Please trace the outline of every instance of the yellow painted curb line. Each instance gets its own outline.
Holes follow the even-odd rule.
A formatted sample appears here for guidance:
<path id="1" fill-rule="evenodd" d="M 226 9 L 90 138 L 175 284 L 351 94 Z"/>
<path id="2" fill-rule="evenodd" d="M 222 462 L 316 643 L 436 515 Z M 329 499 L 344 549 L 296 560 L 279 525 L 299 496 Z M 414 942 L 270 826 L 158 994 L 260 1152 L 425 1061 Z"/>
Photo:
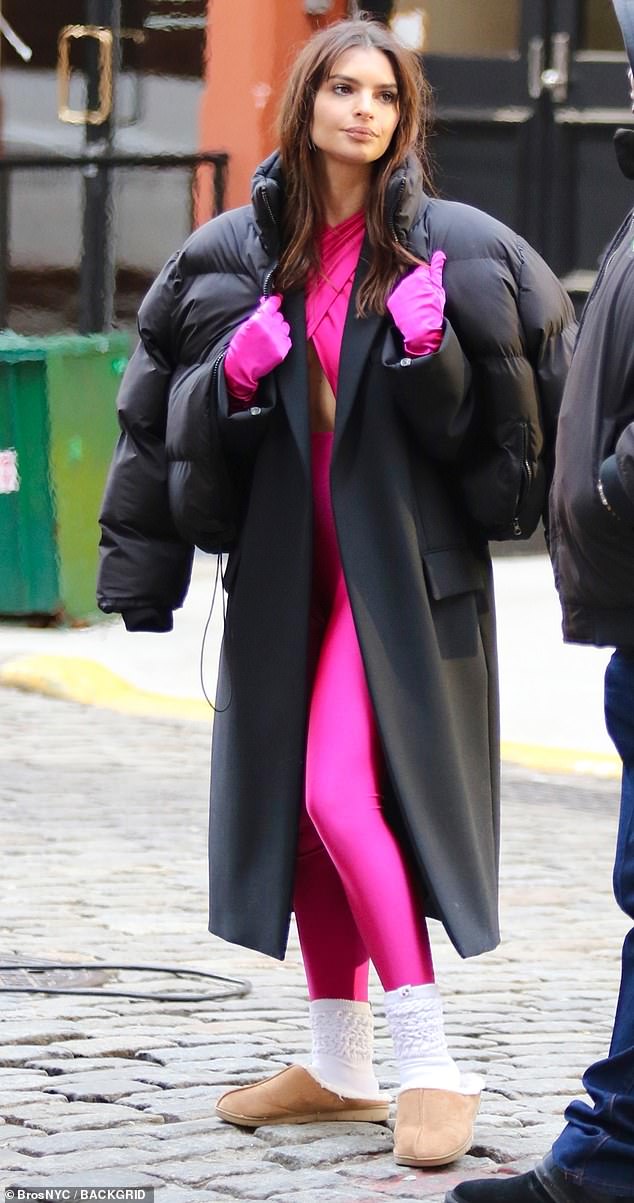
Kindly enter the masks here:
<path id="1" fill-rule="evenodd" d="M 206 701 L 158 694 L 136 687 L 97 662 L 82 658 L 47 655 L 30 655 L 16 658 L 0 666 L 0 685 L 140 716 L 210 723 L 214 713 Z M 501 751 L 503 760 L 537 771 L 553 774 L 584 774 L 609 778 L 621 776 L 621 762 L 616 754 L 592 752 L 527 744 L 502 740 Z"/>
<path id="2" fill-rule="evenodd" d="M 616 753 L 587 752 L 571 749 L 564 749 L 542 745 L 533 745 L 501 740 L 501 753 L 503 761 L 546 773 L 568 775 L 582 774 L 610 778 L 620 778 L 622 769 L 621 761 Z"/>
<path id="3" fill-rule="evenodd" d="M 97 662 L 82 658 L 50 655 L 32 655 L 13 659 L 0 666 L 0 685 L 140 716 L 169 718 L 210 723 L 213 713 L 206 701 L 158 694 L 138 688 Z"/>

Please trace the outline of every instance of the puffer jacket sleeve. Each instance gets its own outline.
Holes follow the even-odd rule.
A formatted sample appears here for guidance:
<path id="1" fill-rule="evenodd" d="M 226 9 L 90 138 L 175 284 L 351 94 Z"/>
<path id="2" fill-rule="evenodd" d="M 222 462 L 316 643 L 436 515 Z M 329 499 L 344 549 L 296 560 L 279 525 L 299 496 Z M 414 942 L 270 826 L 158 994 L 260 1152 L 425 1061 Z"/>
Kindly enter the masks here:
<path id="1" fill-rule="evenodd" d="M 546 496 L 541 510 L 546 532 L 548 515 L 547 498 L 553 474 L 556 431 L 564 386 L 572 358 L 577 329 L 576 317 L 569 297 L 557 279 L 537 253 L 528 244 L 523 243 L 519 287 L 518 307 L 526 341 L 527 354 L 534 371 L 540 399 L 543 436 L 542 458 L 544 463 Z"/>
<path id="2" fill-rule="evenodd" d="M 469 302 L 465 331 L 477 400 L 472 431 L 472 447 L 460 474 L 460 487 L 468 510 L 480 533 L 489 541 L 524 540 L 531 536 L 542 519 L 547 533 L 547 501 L 553 469 L 557 419 L 576 334 L 576 324 L 572 304 L 554 274 L 536 252 L 518 237 L 506 240 L 505 257 L 485 272 L 470 273 L 464 266 L 464 290 L 458 290 L 459 306 Z"/>
<path id="3" fill-rule="evenodd" d="M 223 444 L 219 428 L 217 403 L 218 381 L 222 374 L 222 361 L 226 344 L 224 339 L 219 345 L 214 346 L 203 362 L 190 365 L 179 364 L 172 375 L 168 391 L 166 442 L 168 457 L 167 480 L 170 509 L 176 529 L 183 539 L 207 552 L 218 554 L 232 549 L 238 534 L 240 519 L 240 464 L 232 464 Z"/>
<path id="4" fill-rule="evenodd" d="M 159 631 L 172 629 L 172 611 L 182 605 L 189 584 L 194 548 L 179 536 L 171 514 L 167 483 L 167 459 L 165 443 L 168 392 L 173 369 L 171 354 L 171 318 L 178 259 L 175 255 L 159 274 L 141 307 L 138 325 L 140 340 L 124 374 L 117 402 L 121 432 L 109 472 L 101 512 L 100 565 L 97 584 L 97 601 L 103 612 L 123 612 L 128 628 Z"/>

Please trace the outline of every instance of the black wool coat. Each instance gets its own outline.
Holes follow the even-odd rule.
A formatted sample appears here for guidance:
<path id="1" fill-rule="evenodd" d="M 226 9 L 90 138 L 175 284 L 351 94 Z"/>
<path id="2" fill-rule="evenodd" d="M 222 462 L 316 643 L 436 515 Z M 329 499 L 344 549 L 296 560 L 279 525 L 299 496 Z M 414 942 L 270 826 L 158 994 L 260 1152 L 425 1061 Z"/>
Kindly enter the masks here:
<path id="1" fill-rule="evenodd" d="M 557 414 L 575 326 L 570 303 L 546 265 L 517 235 L 477 210 L 424 196 L 415 162 L 407 161 L 391 181 L 386 215 L 396 235 L 426 261 L 437 248 L 445 251 L 446 325 L 438 354 L 412 360 L 388 316 L 355 317 L 355 296 L 367 264 L 367 245 L 362 251 L 343 337 L 331 475 L 331 493 L 341 556 L 384 756 L 384 806 L 412 861 L 428 913 L 441 919 L 457 950 L 466 957 L 493 947 L 498 940 L 499 748 L 494 606 L 487 539 L 530 536 L 544 507 Z M 253 205 L 222 215 L 195 233 L 158 278 L 140 312 L 141 343 L 124 379 L 119 401 L 122 434 L 104 497 L 99 598 L 102 609 L 122 611 L 131 626 L 166 629 L 186 590 L 191 559 L 187 515 L 204 509 L 204 478 L 218 440 L 241 499 L 242 514 L 225 577 L 229 598 L 217 697 L 221 708 L 214 720 L 210 824 L 210 930 L 231 941 L 283 958 L 291 912 L 310 685 L 308 655 L 312 557 L 312 506 L 304 298 L 301 290 L 283 299 L 293 345 L 287 359 L 262 384 L 250 410 L 230 415 L 221 358 L 232 332 L 268 289 L 278 253 L 283 177 L 275 154 L 255 173 Z"/>

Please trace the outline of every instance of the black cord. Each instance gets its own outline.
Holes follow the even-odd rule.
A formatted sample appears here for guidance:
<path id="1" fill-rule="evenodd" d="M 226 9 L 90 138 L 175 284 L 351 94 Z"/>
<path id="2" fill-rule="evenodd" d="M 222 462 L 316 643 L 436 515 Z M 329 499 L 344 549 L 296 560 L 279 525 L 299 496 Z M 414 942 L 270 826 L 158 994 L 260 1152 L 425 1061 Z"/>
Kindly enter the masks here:
<path id="1" fill-rule="evenodd" d="M 232 695 L 230 690 L 229 699 L 224 707 L 219 707 L 212 701 L 207 692 L 204 677 L 204 655 L 206 643 L 217 595 L 219 578 L 221 585 L 223 626 L 223 633 L 226 629 L 226 605 L 224 587 L 224 580 L 222 560 L 222 553 L 218 553 L 216 560 L 216 570 L 212 597 L 209 612 L 207 617 L 202 639 L 200 652 L 199 671 L 201 688 L 206 701 L 214 713 L 224 713 L 229 707 Z"/>
<path id="2" fill-rule="evenodd" d="M 244 997 L 252 991 L 252 983 L 246 979 L 236 979 L 203 971 L 158 965 L 98 962 L 79 963 L 49 962 L 44 963 L 20 962 L 0 962 L 0 972 L 14 972 L 28 970 L 34 972 L 47 972 L 54 969 L 63 970 L 70 973 L 88 970 L 117 970 L 142 971 L 180 976 L 199 977 L 229 984 L 237 988 L 216 993 L 161 993 L 73 987 L 66 988 L 37 986 L 22 987 L 0 986 L 0 993 L 14 993 L 64 995 L 83 995 L 99 997 L 118 997 L 171 1002 L 199 1002 Z M 227 625 L 222 560 L 222 554 L 218 554 L 211 603 L 202 638 L 200 657 L 200 678 L 203 694 L 214 713 L 222 713 L 231 704 L 231 690 L 228 702 L 221 708 L 217 707 L 208 695 L 204 680 L 204 652 L 217 594 L 219 581 L 221 585 L 223 616 L 223 628 Z"/>
<path id="3" fill-rule="evenodd" d="M 88 970 L 117 970 L 140 971 L 201 978 L 229 984 L 237 988 L 228 991 L 201 994 L 187 993 L 164 993 L 121 991 L 99 988 L 65 988 L 37 986 L 23 987 L 0 986 L 0 993 L 42 993 L 58 995 L 89 995 L 103 998 L 110 997 L 125 997 L 149 1000 L 175 1002 L 199 1002 L 244 997 L 252 991 L 252 983 L 246 979 L 237 979 L 202 971 L 179 967 L 144 964 L 114 963 L 93 961 L 87 963 L 43 962 L 0 962 L 0 972 L 25 970 L 47 972 L 55 969 L 73 972 Z"/>

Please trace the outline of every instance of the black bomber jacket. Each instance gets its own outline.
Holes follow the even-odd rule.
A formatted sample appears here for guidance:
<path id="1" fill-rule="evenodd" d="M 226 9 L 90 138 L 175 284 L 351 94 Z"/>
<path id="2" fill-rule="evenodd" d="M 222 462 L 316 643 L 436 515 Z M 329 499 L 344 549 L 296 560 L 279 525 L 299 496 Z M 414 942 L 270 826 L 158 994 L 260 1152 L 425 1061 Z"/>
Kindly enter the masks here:
<path id="1" fill-rule="evenodd" d="M 563 630 L 566 641 L 634 648 L 634 209 L 626 217 L 606 253 L 582 317 L 577 344 L 563 398 L 556 447 L 556 466 L 550 505 L 551 553 L 563 614 Z M 614 136 L 617 155 L 623 174 L 634 179 L 634 130 L 622 129 Z"/>

